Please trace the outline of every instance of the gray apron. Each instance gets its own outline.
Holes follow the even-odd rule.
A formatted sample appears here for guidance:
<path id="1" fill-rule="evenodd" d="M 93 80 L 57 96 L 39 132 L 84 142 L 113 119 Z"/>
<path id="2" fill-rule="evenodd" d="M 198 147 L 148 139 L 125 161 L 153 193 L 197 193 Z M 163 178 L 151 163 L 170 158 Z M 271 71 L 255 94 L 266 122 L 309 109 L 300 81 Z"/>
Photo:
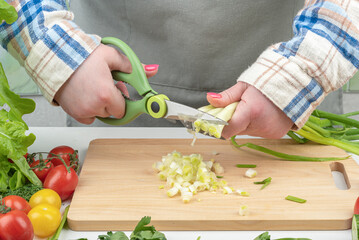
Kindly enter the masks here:
<path id="1" fill-rule="evenodd" d="M 116 37 L 126 42 L 134 51 L 144 64 L 159 64 L 159 71 L 157 75 L 149 79 L 152 88 L 156 91 L 167 95 L 171 100 L 195 107 L 199 107 L 207 104 L 206 97 L 206 92 L 220 92 L 234 85 L 240 74 L 255 61 L 258 56 L 269 46 L 275 43 L 289 40 L 292 35 L 292 20 L 300 8 L 304 5 L 303 0 L 211 0 L 111 0 L 73 0 L 69 9 L 75 13 L 75 22 L 88 33 L 94 33 L 102 37 L 109 36 Z M 162 119 L 154 119 L 144 114 L 125 126 L 177 126 Z M 341 99 L 341 90 L 331 94 L 320 107 L 324 109 L 338 113 L 342 112 Z M 84 126 L 73 119 L 68 117 L 67 126 Z M 97 120 L 91 126 L 110 126 Z M 128 86 L 131 98 L 138 98 L 132 88 Z"/>

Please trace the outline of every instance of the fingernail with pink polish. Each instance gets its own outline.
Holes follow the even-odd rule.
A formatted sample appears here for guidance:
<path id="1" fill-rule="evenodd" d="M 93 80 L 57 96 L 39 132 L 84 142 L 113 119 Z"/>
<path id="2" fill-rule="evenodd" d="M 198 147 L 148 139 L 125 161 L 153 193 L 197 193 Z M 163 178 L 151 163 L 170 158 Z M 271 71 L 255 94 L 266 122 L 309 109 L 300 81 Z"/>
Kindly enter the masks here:
<path id="1" fill-rule="evenodd" d="M 218 98 L 222 98 L 221 94 L 216 93 L 212 92 L 208 92 L 207 95 L 213 98 L 220 99 Z"/>
<path id="2" fill-rule="evenodd" d="M 149 65 L 146 65 L 145 68 L 146 71 L 154 71 L 158 69 L 159 65 L 157 64 L 153 64 Z"/>

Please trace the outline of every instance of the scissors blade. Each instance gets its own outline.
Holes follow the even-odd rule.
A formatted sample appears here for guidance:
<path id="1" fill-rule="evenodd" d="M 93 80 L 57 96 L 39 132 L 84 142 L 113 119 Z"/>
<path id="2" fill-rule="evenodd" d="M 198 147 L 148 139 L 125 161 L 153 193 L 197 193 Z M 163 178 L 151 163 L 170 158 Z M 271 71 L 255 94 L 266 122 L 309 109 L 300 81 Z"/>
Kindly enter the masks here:
<path id="1" fill-rule="evenodd" d="M 182 104 L 167 100 L 165 100 L 165 101 L 167 105 L 167 113 L 164 117 L 164 118 L 177 120 L 183 121 L 183 120 L 191 122 L 193 122 L 199 119 L 205 120 L 211 123 L 223 125 L 228 125 L 228 123 L 214 116 L 196 109 Z"/>

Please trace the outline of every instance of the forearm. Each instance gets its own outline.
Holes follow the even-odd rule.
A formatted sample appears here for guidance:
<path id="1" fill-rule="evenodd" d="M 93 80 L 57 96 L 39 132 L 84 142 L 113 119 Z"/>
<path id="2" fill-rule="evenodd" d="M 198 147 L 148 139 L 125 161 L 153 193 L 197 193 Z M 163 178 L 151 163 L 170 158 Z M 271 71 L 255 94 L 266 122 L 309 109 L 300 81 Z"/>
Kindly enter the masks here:
<path id="1" fill-rule="evenodd" d="M 295 123 L 294 129 L 302 127 L 312 112 L 323 100 L 327 94 L 341 87 L 355 74 L 359 67 L 359 1 L 343 1 L 336 3 L 332 1 L 321 1 L 317 3 L 307 5 L 295 18 L 293 23 L 294 37 L 287 42 L 279 43 L 272 46 L 265 51 L 250 68 L 241 75 L 238 80 L 249 83 L 259 89 Z"/>
<path id="2" fill-rule="evenodd" d="M 48 101 L 52 102 L 55 94 L 58 90 L 100 43 L 100 39 L 98 36 L 86 34 L 72 21 L 74 17 L 72 12 L 67 10 L 66 1 L 50 1 L 52 0 L 34 1 L 27 0 L 19 1 L 7 1 L 16 8 L 19 16 L 17 21 L 10 25 L 3 23 L 0 26 L 0 39 L 2 46 L 20 62 L 38 85 Z"/>

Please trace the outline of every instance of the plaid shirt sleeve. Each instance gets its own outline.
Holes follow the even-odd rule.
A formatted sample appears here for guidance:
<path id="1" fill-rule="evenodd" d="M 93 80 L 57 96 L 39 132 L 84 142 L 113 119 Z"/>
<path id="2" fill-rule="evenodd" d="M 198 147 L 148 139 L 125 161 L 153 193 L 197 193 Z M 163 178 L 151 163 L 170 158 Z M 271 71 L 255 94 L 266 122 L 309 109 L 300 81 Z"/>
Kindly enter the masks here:
<path id="1" fill-rule="evenodd" d="M 68 11 L 66 0 L 13 0 L 8 2 L 15 7 L 18 13 L 18 20 L 14 23 L 9 25 L 4 22 L 0 24 L 0 41 L 3 47 L 20 62 L 39 87 L 47 100 L 52 103 L 55 94 L 62 85 L 91 53 L 100 43 L 100 36 L 86 34 L 72 21 L 74 17 L 72 12 Z"/>
<path id="2" fill-rule="evenodd" d="M 339 1 L 331 0 L 326 1 L 322 0 L 314 1 L 307 0 L 305 6 L 296 16 L 293 23 L 294 36 L 289 41 L 275 44 L 264 51 L 252 66 L 242 73 L 238 80 L 249 83 L 257 88 L 287 115 L 294 123 L 293 130 L 301 128 L 315 109 L 329 93 L 341 87 L 355 74 L 359 67 L 359 1 L 343 0 Z"/>

